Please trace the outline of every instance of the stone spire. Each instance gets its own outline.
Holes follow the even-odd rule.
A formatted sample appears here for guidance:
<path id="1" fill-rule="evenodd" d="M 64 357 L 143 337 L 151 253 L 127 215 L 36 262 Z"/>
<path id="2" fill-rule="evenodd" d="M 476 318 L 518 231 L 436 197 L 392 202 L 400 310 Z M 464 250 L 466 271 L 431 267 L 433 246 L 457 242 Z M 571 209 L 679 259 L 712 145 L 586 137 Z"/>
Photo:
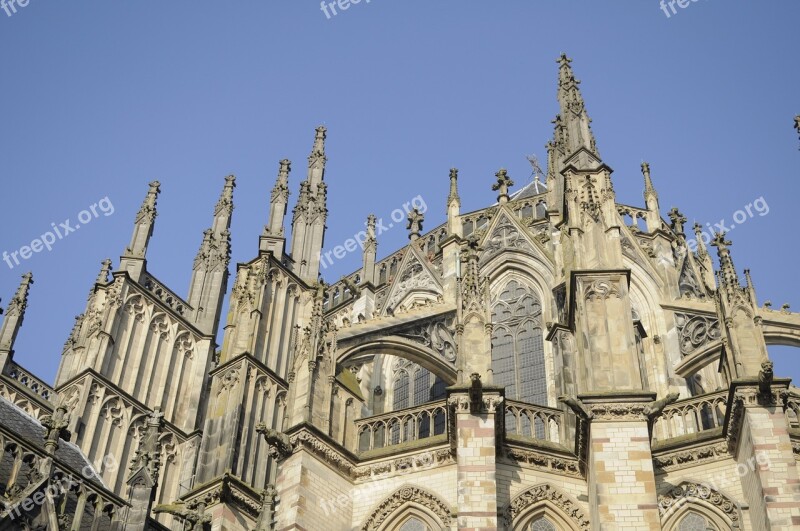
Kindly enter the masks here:
<path id="1" fill-rule="evenodd" d="M 33 283 L 32 273 L 29 272 L 21 276 L 23 277 L 17 291 L 7 307 L 0 328 L 0 371 L 4 368 L 8 360 L 12 359 L 15 340 L 23 322 L 25 313 L 27 306 L 30 287 Z"/>
<path id="2" fill-rule="evenodd" d="M 725 239 L 725 232 L 716 233 L 712 241 L 711 245 L 717 248 L 717 252 L 720 266 L 720 281 L 721 287 L 729 291 L 736 289 L 741 288 L 738 276 L 735 269 L 729 248 L 732 242 Z"/>
<path id="3" fill-rule="evenodd" d="M 362 282 L 376 284 L 375 272 L 375 268 L 377 249 L 376 225 L 377 219 L 374 214 L 370 214 L 367 219 L 366 226 L 366 234 L 363 246 Z"/>
<path id="4" fill-rule="evenodd" d="M 214 216 L 211 228 L 204 231 L 201 244 L 194 261 L 192 274 L 187 301 L 193 309 L 192 316 L 197 327 L 205 332 L 215 334 L 218 325 L 223 297 L 227 287 L 228 271 L 231 250 L 230 237 L 230 226 L 234 207 L 233 200 L 233 191 L 235 187 L 235 177 L 230 175 L 225 178 L 225 184 L 214 210 Z"/>
<path id="5" fill-rule="evenodd" d="M 658 201 L 658 196 L 652 181 L 651 176 L 650 170 L 650 166 L 648 162 L 641 162 L 641 168 L 644 179 L 645 185 L 644 195 L 645 203 L 649 206 L 651 200 Z"/>
<path id="6" fill-rule="evenodd" d="M 452 168 L 449 175 L 450 183 L 450 189 L 447 202 L 447 232 L 451 235 L 462 236 L 463 230 L 460 220 L 460 208 L 461 204 L 457 185 L 458 173 L 458 169 Z"/>
<path id="7" fill-rule="evenodd" d="M 291 168 L 291 163 L 288 159 L 280 160 L 278 176 L 271 193 L 269 223 L 265 228 L 265 233 L 276 236 L 283 236 L 284 232 L 284 219 L 287 209 L 288 200 L 290 193 L 288 185 L 288 181 Z"/>
<path id="8" fill-rule="evenodd" d="M 300 183 L 300 193 L 297 204 L 294 210 L 292 242 L 291 248 L 295 271 L 303 280 L 310 284 L 316 282 L 319 273 L 320 261 L 320 256 L 323 244 L 327 217 L 327 185 L 324 181 L 325 166 L 327 159 L 325 152 L 325 142 L 327 131 L 324 126 L 318 126 L 316 130 L 315 138 L 311 153 L 308 159 L 308 172 L 307 179 Z"/>
<path id="9" fill-rule="evenodd" d="M 566 156 L 570 156 L 582 147 L 588 150 L 599 157 L 594 136 L 590 126 L 591 121 L 586 110 L 584 101 L 579 87 L 580 81 L 576 79 L 571 66 L 571 60 L 563 52 L 558 60 L 559 69 L 558 99 L 560 106 L 560 120 L 563 120 L 566 136 Z"/>
<path id="10" fill-rule="evenodd" d="M 105 258 L 101 263 L 101 269 L 95 282 L 99 284 L 104 284 L 108 282 L 108 277 L 112 269 L 112 262 L 110 258 Z"/>
<path id="11" fill-rule="evenodd" d="M 136 216 L 131 240 L 120 260 L 120 269 L 129 273 L 132 278 L 138 282 L 146 266 L 146 253 L 149 241 L 153 233 L 155 219 L 157 215 L 156 203 L 160 189 L 160 184 L 157 180 L 149 183 L 149 190 Z"/>
<path id="12" fill-rule="evenodd" d="M 504 204 L 508 202 L 509 198 L 509 188 L 515 184 L 509 177 L 507 171 L 502 167 L 495 175 L 498 181 L 492 186 L 492 190 L 500 192 L 497 199 L 500 204 Z"/>
<path id="13" fill-rule="evenodd" d="M 288 183 L 292 163 L 287 159 L 282 159 L 279 164 L 279 172 L 274 186 L 271 193 L 269 219 L 265 226 L 259 241 L 259 252 L 271 252 L 281 261 L 285 251 L 284 226 L 284 221 L 287 210 L 288 200 L 290 193 Z"/>

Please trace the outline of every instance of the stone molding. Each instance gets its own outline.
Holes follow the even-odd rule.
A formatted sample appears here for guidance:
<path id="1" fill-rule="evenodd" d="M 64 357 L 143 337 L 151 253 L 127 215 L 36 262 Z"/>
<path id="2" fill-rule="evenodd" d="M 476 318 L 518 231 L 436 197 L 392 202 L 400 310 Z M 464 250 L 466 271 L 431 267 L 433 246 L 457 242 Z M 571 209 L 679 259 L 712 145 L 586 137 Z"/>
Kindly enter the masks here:
<path id="1" fill-rule="evenodd" d="M 377 531 L 392 514 L 406 504 L 413 504 L 421 506 L 432 512 L 446 526 L 453 526 L 455 519 L 455 510 L 434 494 L 418 486 L 405 485 L 381 502 L 371 511 L 370 515 L 360 529 L 364 531 Z"/>
<path id="2" fill-rule="evenodd" d="M 731 529 L 738 529 L 742 527 L 740 506 L 735 501 L 709 486 L 691 481 L 685 481 L 672 488 L 667 492 L 658 495 L 658 503 L 659 513 L 662 520 L 671 512 L 683 505 L 682 501 L 695 499 L 704 501 L 713 506 L 725 515 L 730 521 Z"/>
<path id="3" fill-rule="evenodd" d="M 590 527 L 590 523 L 586 513 L 575 500 L 565 493 L 549 484 L 540 484 L 526 490 L 514 497 L 504 511 L 503 516 L 506 528 L 511 530 L 515 519 L 528 509 L 542 502 L 549 502 L 554 505 L 580 529 L 588 531 Z"/>

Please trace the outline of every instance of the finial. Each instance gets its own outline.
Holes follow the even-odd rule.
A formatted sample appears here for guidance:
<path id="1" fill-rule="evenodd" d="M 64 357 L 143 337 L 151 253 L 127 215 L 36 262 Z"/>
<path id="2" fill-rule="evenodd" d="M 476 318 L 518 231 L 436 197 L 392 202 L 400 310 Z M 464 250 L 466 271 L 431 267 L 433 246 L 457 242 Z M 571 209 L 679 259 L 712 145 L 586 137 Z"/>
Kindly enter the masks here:
<path id="1" fill-rule="evenodd" d="M 33 277 L 31 272 L 28 272 L 22 275 L 20 284 L 17 291 L 6 308 L 6 314 L 7 316 L 23 314 L 27 308 L 28 298 L 30 287 L 33 283 Z"/>
<path id="2" fill-rule="evenodd" d="M 235 175 L 229 175 L 225 177 L 225 183 L 219 199 L 215 207 L 215 215 L 218 215 L 221 211 L 226 210 L 229 214 L 233 209 L 233 190 L 235 187 Z"/>
<path id="3" fill-rule="evenodd" d="M 146 217 L 150 223 L 157 216 L 156 207 L 157 198 L 160 192 L 160 182 L 156 180 L 149 183 L 149 190 L 137 214 L 136 221 L 138 223 Z"/>
<path id="4" fill-rule="evenodd" d="M 47 453 L 51 455 L 55 452 L 58 447 L 59 439 L 63 438 L 68 441 L 70 437 L 70 432 L 66 429 L 69 424 L 69 417 L 67 407 L 63 404 L 59 404 L 52 415 L 46 415 L 41 418 L 41 423 L 45 430 L 45 441 L 44 446 Z"/>
<path id="5" fill-rule="evenodd" d="M 800 134 L 800 115 L 796 115 L 794 119 L 794 126 L 799 136 Z"/>
<path id="6" fill-rule="evenodd" d="M 422 226 L 424 221 L 424 214 L 415 207 L 408 215 L 408 219 L 407 228 L 410 232 L 409 239 L 413 241 L 419 238 L 422 230 Z"/>
<path id="7" fill-rule="evenodd" d="M 684 223 L 686 223 L 687 219 L 678 209 L 677 207 L 673 207 L 668 214 L 669 217 L 672 222 L 671 225 L 672 230 L 676 234 L 680 236 L 685 236 L 684 229 Z"/>
<path id="8" fill-rule="evenodd" d="M 112 263 L 111 259 L 107 258 L 101 262 L 101 269 L 96 281 L 96 283 L 105 284 L 108 280 L 108 276 L 111 271 L 112 267 Z"/>
<path id="9" fill-rule="evenodd" d="M 458 172 L 458 168 L 451 168 L 449 173 L 450 185 L 450 189 L 448 199 L 448 205 L 455 201 L 460 203 L 460 199 L 457 186 Z"/>
<path id="10" fill-rule="evenodd" d="M 373 238 L 376 236 L 376 228 L 377 218 L 375 214 L 369 214 L 367 218 L 367 236 Z"/>
<path id="11" fill-rule="evenodd" d="M 324 156 L 324 142 L 325 144 L 327 130 L 325 126 L 318 126 L 315 131 L 316 131 L 315 139 L 312 151 L 312 156 L 319 155 Z"/>
<path id="12" fill-rule="evenodd" d="M 499 191 L 498 202 L 502 204 L 507 202 L 509 198 L 508 192 L 510 187 L 514 185 L 514 182 L 509 177 L 506 169 L 502 168 L 495 174 L 497 181 L 492 187 L 492 191 Z"/>
<path id="13" fill-rule="evenodd" d="M 702 237 L 703 233 L 703 227 L 699 223 L 695 222 L 693 228 L 695 235 L 698 253 L 698 255 L 702 258 L 708 254 L 708 252 L 704 241 Z"/>

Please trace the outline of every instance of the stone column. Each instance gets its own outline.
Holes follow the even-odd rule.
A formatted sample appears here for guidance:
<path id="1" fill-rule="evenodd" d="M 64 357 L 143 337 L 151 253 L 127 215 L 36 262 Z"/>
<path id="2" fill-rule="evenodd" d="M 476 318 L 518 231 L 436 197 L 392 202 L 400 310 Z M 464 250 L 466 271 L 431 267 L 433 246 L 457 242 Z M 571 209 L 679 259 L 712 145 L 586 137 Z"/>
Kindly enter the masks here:
<path id="1" fill-rule="evenodd" d="M 592 529 L 599 530 L 661 530 L 647 413 L 647 406 L 656 398 L 654 393 L 616 391 L 607 393 L 581 395 L 580 399 L 584 404 L 589 417 L 587 466 Z"/>
<path id="2" fill-rule="evenodd" d="M 773 382 L 743 381 L 734 382 L 729 395 L 728 414 L 726 421 L 726 433 L 730 449 L 737 461 L 737 471 L 742 477 L 745 495 L 754 525 L 773 530 L 787 530 L 800 528 L 800 477 L 794 456 L 785 411 L 785 399 L 790 380 L 776 378 Z"/>
<path id="3" fill-rule="evenodd" d="M 457 458 L 457 522 L 459 531 L 498 531 L 496 465 L 496 452 L 498 445 L 498 434 L 502 435 L 502 426 L 497 423 L 502 421 L 503 389 L 498 387 L 481 387 L 480 378 L 473 373 L 471 386 L 456 386 L 448 389 L 448 400 L 454 420 L 451 424 L 451 445 L 455 447 Z"/>

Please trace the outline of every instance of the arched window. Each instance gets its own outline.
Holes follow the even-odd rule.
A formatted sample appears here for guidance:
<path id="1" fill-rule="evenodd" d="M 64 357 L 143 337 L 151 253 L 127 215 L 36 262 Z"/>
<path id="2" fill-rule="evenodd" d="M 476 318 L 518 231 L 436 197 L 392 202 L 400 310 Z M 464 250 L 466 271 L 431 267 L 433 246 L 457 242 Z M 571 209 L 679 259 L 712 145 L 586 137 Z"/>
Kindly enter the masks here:
<path id="1" fill-rule="evenodd" d="M 533 522 L 530 527 L 530 531 L 558 531 L 554 524 L 546 518 L 542 517 Z"/>
<path id="2" fill-rule="evenodd" d="M 416 517 L 411 517 L 404 522 L 398 529 L 398 531 L 429 531 L 430 528 L 424 523 Z"/>
<path id="3" fill-rule="evenodd" d="M 512 279 L 493 301 L 492 312 L 492 320 L 494 327 L 492 339 L 492 365 L 494 382 L 506 388 L 507 398 L 546 406 L 547 400 L 543 337 L 541 322 L 541 303 L 530 288 Z"/>
<path id="4" fill-rule="evenodd" d="M 678 531 L 701 531 L 714 530 L 717 528 L 712 524 L 703 516 L 695 512 L 691 512 L 685 515 L 678 526 Z"/>
<path id="5" fill-rule="evenodd" d="M 541 304 L 531 288 L 515 280 L 510 280 L 492 301 L 492 322 L 494 326 L 492 338 L 492 366 L 494 383 L 505 387 L 505 396 L 510 399 L 547 406 L 547 388 L 541 315 Z M 516 432 L 516 419 L 512 413 L 506 416 L 506 429 L 511 433 Z M 540 422 L 535 425 L 533 435 L 538 438 L 543 438 L 545 426 Z M 530 426 L 525 426 L 526 431 L 530 432 Z"/>

